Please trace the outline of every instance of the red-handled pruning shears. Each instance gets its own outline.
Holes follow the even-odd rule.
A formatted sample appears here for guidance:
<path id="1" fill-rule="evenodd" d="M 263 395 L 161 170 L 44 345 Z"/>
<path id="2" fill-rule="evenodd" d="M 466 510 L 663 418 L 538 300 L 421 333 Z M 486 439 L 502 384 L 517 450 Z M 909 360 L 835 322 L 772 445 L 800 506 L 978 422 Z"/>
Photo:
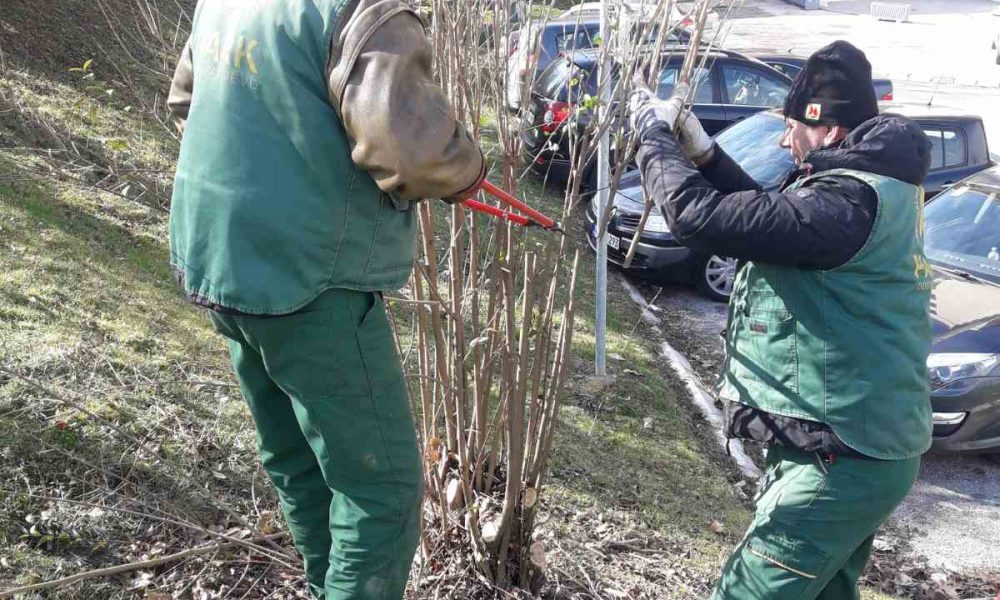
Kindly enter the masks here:
<path id="1" fill-rule="evenodd" d="M 523 214 L 519 214 L 469 198 L 462 203 L 469 209 L 488 214 L 504 219 L 522 226 L 539 226 L 549 231 L 564 232 L 559 223 L 549 218 L 488 181 L 483 180 L 481 189 L 498 200 Z"/>

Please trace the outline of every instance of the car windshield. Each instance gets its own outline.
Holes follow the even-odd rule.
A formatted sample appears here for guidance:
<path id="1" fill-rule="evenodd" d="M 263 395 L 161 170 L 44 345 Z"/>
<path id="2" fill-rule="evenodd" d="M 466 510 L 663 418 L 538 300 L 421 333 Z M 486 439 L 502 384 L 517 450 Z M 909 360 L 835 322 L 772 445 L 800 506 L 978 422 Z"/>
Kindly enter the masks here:
<path id="1" fill-rule="evenodd" d="M 560 58 L 553 62 L 543 73 L 540 77 L 537 88 L 542 95 L 548 99 L 574 103 L 579 101 L 585 94 L 596 95 L 596 78 L 592 77 L 590 70 L 581 67 L 564 58 Z"/>
<path id="2" fill-rule="evenodd" d="M 695 104 L 713 104 L 713 93 L 710 75 L 710 68 L 699 68 L 695 69 L 690 81 L 695 93 L 690 101 Z M 661 71 L 658 80 L 656 94 L 661 99 L 668 99 L 672 95 L 681 67 L 680 63 L 667 66 Z"/>
<path id="3" fill-rule="evenodd" d="M 947 268 L 958 270 L 1000 285 L 1000 187 L 971 184 L 956 186 L 927 204 L 925 210 L 925 252 L 929 259 Z"/>
<path id="4" fill-rule="evenodd" d="M 716 143 L 756 181 L 765 189 L 777 188 L 794 168 L 794 161 L 788 149 L 782 148 L 778 145 L 786 127 L 781 116 L 766 111 L 750 117 L 726 129 L 716 137 Z"/>

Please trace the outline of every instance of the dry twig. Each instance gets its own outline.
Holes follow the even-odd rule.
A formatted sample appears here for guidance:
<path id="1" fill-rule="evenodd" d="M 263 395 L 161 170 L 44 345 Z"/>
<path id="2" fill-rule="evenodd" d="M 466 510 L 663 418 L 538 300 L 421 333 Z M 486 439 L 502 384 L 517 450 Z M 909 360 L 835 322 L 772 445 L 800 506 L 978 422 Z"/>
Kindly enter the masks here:
<path id="1" fill-rule="evenodd" d="M 10 598 L 20 594 L 25 594 L 63 587 L 84 580 L 106 577 L 143 569 L 148 569 L 166 564 L 209 553 L 236 547 L 237 543 L 229 542 L 217 543 L 189 549 L 162 557 L 83 572 L 59 579 L 0 591 L 0 598 Z M 283 533 L 265 537 L 267 540 L 274 541 L 288 535 Z M 264 537 L 253 541 L 265 541 Z"/>

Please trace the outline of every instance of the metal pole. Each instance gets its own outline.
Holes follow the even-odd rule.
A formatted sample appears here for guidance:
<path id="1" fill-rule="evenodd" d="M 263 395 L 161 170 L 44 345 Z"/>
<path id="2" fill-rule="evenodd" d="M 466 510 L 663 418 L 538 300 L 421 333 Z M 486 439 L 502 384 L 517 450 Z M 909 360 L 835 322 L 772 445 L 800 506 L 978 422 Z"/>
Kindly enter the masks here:
<path id="1" fill-rule="evenodd" d="M 607 230 L 597 232 L 596 249 L 596 296 L 595 335 L 595 374 L 599 377 L 606 377 L 606 334 L 607 310 Z M 608 5 L 612 0 L 601 0 L 600 23 L 601 55 L 602 59 L 598 67 L 598 80 L 600 87 L 600 101 L 598 105 L 598 122 L 603 123 L 608 116 L 610 96 L 609 75 L 611 71 L 609 63 L 610 56 L 611 34 L 609 23 Z M 598 226 L 609 201 L 609 181 L 610 135 L 607 127 L 599 140 L 597 160 L 597 204 Z"/>

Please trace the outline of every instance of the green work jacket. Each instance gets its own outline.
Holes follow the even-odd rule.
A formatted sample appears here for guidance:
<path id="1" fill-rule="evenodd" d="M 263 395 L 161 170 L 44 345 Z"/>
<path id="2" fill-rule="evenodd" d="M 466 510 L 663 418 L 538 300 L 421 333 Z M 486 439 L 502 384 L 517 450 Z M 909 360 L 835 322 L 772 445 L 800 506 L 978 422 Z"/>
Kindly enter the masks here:
<path id="1" fill-rule="evenodd" d="M 720 396 L 770 413 L 828 424 L 843 442 L 864 455 L 881 459 L 902 459 L 920 455 L 930 447 L 932 423 L 926 362 L 932 340 L 929 307 L 932 273 L 923 251 L 923 189 L 891 178 L 850 170 L 832 170 L 795 182 L 789 192 L 819 177 L 854 177 L 871 187 L 878 195 L 877 214 L 867 242 L 848 263 L 832 270 L 812 270 L 749 262 L 738 273 L 730 303 L 727 339 L 727 359 L 721 383 Z"/>
<path id="2" fill-rule="evenodd" d="M 325 76 L 331 41 L 347 3 L 343 0 L 223 0 L 199 3 L 194 15 L 190 44 L 196 86 L 186 124 L 172 200 L 170 230 L 170 256 L 188 294 L 196 300 L 250 314 L 284 314 L 300 309 L 329 288 L 375 291 L 395 289 L 405 284 L 414 259 L 416 222 L 412 205 L 381 192 L 372 177 L 352 161 L 350 144 L 338 114 L 331 105 Z"/>

